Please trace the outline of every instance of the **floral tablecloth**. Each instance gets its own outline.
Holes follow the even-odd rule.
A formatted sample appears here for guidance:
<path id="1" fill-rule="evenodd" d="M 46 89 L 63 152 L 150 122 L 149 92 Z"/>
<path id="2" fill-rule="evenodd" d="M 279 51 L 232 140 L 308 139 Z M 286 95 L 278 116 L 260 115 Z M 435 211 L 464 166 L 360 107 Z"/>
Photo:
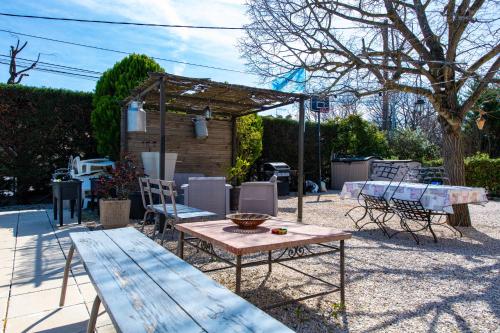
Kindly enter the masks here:
<path id="1" fill-rule="evenodd" d="M 426 190 L 427 185 L 416 183 L 401 183 L 398 188 L 398 183 L 392 183 L 384 196 L 388 200 L 393 197 L 398 199 L 409 200 L 418 200 L 424 191 L 421 201 L 424 208 L 435 211 L 446 212 L 452 214 L 453 210 L 452 205 L 459 204 L 483 204 L 487 202 L 486 192 L 484 188 L 443 185 L 429 185 Z M 344 183 L 340 196 L 341 199 L 356 199 L 365 182 L 360 180 L 359 182 L 348 182 Z M 369 181 L 362 191 L 365 194 L 376 196 L 381 196 L 389 185 L 389 181 Z"/>

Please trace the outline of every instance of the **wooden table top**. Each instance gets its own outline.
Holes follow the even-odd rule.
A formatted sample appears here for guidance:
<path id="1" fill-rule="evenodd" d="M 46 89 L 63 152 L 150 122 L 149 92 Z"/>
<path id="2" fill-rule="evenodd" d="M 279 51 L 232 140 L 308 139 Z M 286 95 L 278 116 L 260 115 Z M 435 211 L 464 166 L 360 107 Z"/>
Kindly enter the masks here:
<path id="1" fill-rule="evenodd" d="M 282 249 L 291 247 L 345 240 L 352 237 L 351 233 L 342 231 L 337 229 L 277 219 L 272 219 L 266 221 L 254 230 L 246 230 L 240 229 L 231 220 L 223 220 L 178 224 L 174 227 L 180 231 L 196 237 L 211 243 L 216 246 L 236 255 L 240 255 Z M 284 235 L 276 235 L 271 233 L 272 228 L 287 228 L 288 232 Z"/>
<path id="2" fill-rule="evenodd" d="M 230 291 L 133 228 L 120 228 L 109 230 L 71 233 L 70 236 L 96 290 L 118 332 L 128 333 L 145 332 L 161 332 L 206 333 L 233 332 L 248 333 L 265 332 L 292 333 L 290 329 L 245 300 Z"/>

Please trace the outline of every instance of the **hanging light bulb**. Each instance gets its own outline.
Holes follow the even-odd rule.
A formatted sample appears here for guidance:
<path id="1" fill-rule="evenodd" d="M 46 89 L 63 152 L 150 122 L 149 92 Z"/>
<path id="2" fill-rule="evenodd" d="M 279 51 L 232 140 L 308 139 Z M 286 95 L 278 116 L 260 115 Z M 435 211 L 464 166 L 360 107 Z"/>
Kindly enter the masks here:
<path id="1" fill-rule="evenodd" d="M 480 113 L 479 117 L 476 120 L 476 124 L 479 130 L 482 130 L 485 124 L 486 119 L 482 116 L 486 113 L 485 112 L 481 110 L 479 113 Z"/>

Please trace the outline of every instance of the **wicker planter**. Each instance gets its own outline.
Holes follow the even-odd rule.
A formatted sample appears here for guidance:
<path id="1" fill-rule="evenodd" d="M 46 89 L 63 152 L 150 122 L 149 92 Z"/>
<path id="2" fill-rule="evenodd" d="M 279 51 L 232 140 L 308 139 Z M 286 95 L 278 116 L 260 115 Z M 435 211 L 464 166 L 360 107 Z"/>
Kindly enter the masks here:
<path id="1" fill-rule="evenodd" d="M 100 222 L 104 229 L 109 229 L 113 228 L 126 227 L 129 222 L 129 217 L 131 204 L 131 200 L 111 200 L 99 199 L 100 217 Z"/>

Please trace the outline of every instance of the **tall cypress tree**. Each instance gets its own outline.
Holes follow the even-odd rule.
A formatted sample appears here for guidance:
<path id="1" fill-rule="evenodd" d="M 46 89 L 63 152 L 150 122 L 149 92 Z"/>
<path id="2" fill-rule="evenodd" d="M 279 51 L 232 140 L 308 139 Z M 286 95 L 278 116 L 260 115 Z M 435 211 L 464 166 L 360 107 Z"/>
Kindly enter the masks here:
<path id="1" fill-rule="evenodd" d="M 95 94 L 93 100 L 93 108 L 91 119 L 94 136 L 97 142 L 97 152 L 102 155 L 107 155 L 115 159 L 119 159 L 120 147 L 120 117 L 121 111 L 120 104 L 122 100 L 126 98 L 135 87 L 148 77 L 148 72 L 153 72 L 164 71 L 160 65 L 146 55 L 132 54 L 119 61 L 110 69 L 104 72 L 96 85 Z"/>

